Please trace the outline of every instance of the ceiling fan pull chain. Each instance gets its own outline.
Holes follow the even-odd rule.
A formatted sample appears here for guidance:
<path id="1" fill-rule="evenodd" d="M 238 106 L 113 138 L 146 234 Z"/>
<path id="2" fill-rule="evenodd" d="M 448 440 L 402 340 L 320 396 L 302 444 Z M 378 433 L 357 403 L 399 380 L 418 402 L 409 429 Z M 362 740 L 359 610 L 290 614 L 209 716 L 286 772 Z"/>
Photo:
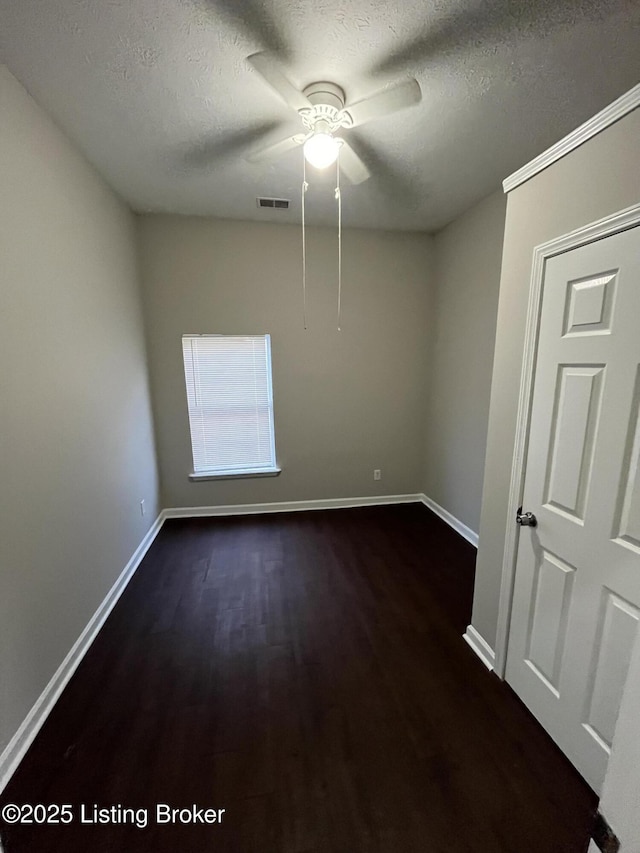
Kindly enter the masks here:
<path id="1" fill-rule="evenodd" d="M 342 247 L 341 243 L 342 233 L 342 209 L 340 183 L 340 177 L 339 148 L 336 162 L 337 178 L 336 182 L 335 195 L 338 205 L 338 302 L 337 325 L 338 331 L 341 331 L 341 281 L 342 259 Z"/>
<path id="2" fill-rule="evenodd" d="M 301 205 L 302 227 L 302 275 L 303 297 L 303 321 L 304 329 L 307 330 L 306 309 L 306 240 L 305 217 L 305 198 L 308 187 L 306 179 L 306 161 L 303 153 L 303 178 L 301 190 Z"/>

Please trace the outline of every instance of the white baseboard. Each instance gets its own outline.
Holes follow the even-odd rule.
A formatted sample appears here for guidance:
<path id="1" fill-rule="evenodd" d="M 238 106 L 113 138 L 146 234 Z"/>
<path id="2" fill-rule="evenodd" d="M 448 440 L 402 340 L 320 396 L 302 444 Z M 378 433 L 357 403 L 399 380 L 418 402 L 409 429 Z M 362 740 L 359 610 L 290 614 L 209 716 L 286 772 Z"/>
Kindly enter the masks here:
<path id="1" fill-rule="evenodd" d="M 477 548 L 479 539 L 478 534 L 472 530 L 449 512 L 433 500 L 422 493 L 419 497 L 422 503 L 435 513 L 458 533 L 475 547 Z"/>
<path id="2" fill-rule="evenodd" d="M 466 631 L 463 635 L 463 638 L 489 670 L 493 671 L 495 667 L 495 652 L 482 636 L 472 625 L 468 625 Z"/>
<path id="3" fill-rule="evenodd" d="M 421 502 L 430 509 L 477 549 L 479 536 L 454 516 L 426 495 L 421 494 Z M 473 650 L 487 668 L 492 672 L 495 667 L 495 652 L 474 627 L 469 624 L 463 638 Z"/>
<path id="4" fill-rule="evenodd" d="M 162 519 L 167 518 L 204 517 L 274 513 L 345 508 L 421 502 L 423 497 L 419 494 L 407 494 L 405 495 L 379 496 L 371 496 L 355 498 L 343 498 L 271 503 L 230 505 L 204 507 L 200 506 L 166 508 L 161 515 Z"/>
<path id="5" fill-rule="evenodd" d="M 0 756 L 0 793 L 3 791 L 53 707 L 127 585 L 158 533 L 163 523 L 163 516 L 161 512 L 120 575 L 69 652 L 33 706 L 25 719 L 7 746 Z"/>

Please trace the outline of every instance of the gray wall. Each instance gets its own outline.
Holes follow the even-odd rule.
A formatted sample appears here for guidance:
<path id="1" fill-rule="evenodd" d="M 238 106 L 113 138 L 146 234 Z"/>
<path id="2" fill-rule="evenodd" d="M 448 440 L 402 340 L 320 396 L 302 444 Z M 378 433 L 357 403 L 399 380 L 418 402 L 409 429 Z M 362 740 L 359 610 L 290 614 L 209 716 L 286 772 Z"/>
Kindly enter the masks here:
<path id="1" fill-rule="evenodd" d="M 5 68 L 0 66 L 0 429 L 0 753 L 16 731 L 143 538 L 158 512 L 157 483 L 135 255 L 133 218 Z M 138 501 L 146 499 L 147 515 L 142 519 Z"/>
<path id="2" fill-rule="evenodd" d="M 425 235 L 349 230 L 343 234 L 343 331 L 337 332 L 336 229 L 309 229 L 307 251 L 308 330 L 303 329 L 301 290 L 301 233 L 299 227 L 172 216 L 144 216 L 139 219 L 140 251 L 149 352 L 164 506 L 218 505 L 415 493 L 421 491 L 426 361 L 430 330 L 430 292 L 431 238 Z M 272 334 L 276 453 L 283 470 L 280 477 L 191 483 L 187 477 L 192 465 L 181 350 L 182 333 Z M 382 480 L 373 481 L 373 468 L 382 469 Z"/>
<path id="3" fill-rule="evenodd" d="M 491 380 L 506 205 L 506 196 L 500 191 L 480 202 L 436 235 L 434 243 L 434 329 L 430 365 L 428 412 L 425 439 L 425 456 L 424 493 L 477 533 L 479 526 Z"/>
<path id="4" fill-rule="evenodd" d="M 522 362 L 526 315 L 533 249 L 540 244 L 640 201 L 640 110 L 636 110 L 510 193 L 508 197 L 491 394 L 488 434 L 472 623 L 490 646 L 495 647 L 504 542 L 506 533 L 508 496 Z"/>

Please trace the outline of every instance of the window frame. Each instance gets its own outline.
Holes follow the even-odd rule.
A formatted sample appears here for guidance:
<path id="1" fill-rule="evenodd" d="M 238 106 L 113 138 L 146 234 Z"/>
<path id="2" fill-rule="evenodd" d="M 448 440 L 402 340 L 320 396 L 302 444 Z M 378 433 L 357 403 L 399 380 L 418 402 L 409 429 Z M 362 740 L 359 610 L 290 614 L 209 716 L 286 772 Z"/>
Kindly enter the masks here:
<path id="1" fill-rule="evenodd" d="M 183 361 L 182 366 L 185 385 L 185 397 L 189 430 L 189 440 L 192 462 L 192 469 L 188 475 L 189 480 L 197 481 L 267 477 L 278 476 L 282 470 L 277 461 L 275 442 L 275 423 L 273 393 L 273 378 L 270 334 L 251 335 L 247 334 L 195 333 L 186 333 L 181 336 L 181 345 Z M 274 464 L 270 466 L 240 466 L 228 469 L 204 469 L 198 472 L 195 467 L 193 437 L 189 401 L 188 381 L 184 357 L 184 347 L 185 341 L 194 338 L 241 338 L 264 339 L 265 343 L 266 358 L 267 395 L 271 427 L 270 434 L 271 456 Z"/>

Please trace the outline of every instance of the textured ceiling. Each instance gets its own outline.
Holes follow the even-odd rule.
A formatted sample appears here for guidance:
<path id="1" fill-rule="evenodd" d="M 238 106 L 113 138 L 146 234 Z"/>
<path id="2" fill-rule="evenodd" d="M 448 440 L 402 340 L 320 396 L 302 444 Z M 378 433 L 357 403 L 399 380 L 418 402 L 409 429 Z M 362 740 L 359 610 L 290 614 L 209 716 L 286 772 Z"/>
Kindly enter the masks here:
<path id="1" fill-rule="evenodd" d="M 350 132 L 349 140 L 369 166 L 374 177 L 359 186 L 343 186 L 344 223 L 352 226 L 435 231 L 499 185 L 501 180 L 640 81 L 640 1 L 634 0 L 407 0 L 391 3 L 381 0 L 55 0 L 0 0 L 0 57 L 134 210 L 297 222 L 300 215 L 301 152 L 297 149 L 272 164 L 249 164 L 243 157 L 256 138 L 268 141 L 299 129 L 298 119 L 247 65 L 246 56 L 261 49 L 277 54 L 294 84 L 302 87 L 321 78 L 339 83 L 352 102 L 409 76 L 416 76 L 424 93 L 421 105 Z M 335 224 L 334 176 L 313 172 L 308 197 L 308 221 Z M 292 198 L 290 212 L 257 210 L 257 195 Z"/>

